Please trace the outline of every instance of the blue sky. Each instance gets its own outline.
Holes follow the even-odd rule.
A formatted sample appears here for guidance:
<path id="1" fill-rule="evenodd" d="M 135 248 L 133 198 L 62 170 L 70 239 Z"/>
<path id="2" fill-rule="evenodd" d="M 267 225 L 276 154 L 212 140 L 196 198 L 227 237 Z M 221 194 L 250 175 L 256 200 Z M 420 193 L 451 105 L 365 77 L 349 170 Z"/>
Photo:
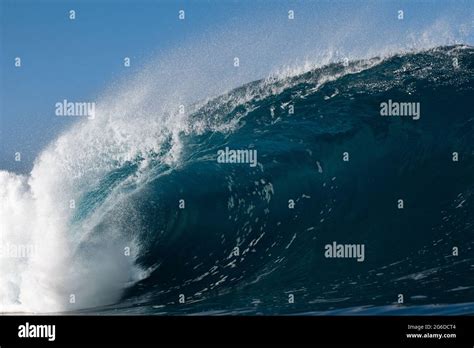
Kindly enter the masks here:
<path id="1" fill-rule="evenodd" d="M 404 28 L 415 28 L 425 26 L 440 16 L 447 16 L 452 23 L 465 22 L 472 27 L 474 19 L 474 1 L 325 1 L 216 1 L 158 1 L 154 0 L 122 1 L 99 0 L 67 1 L 34 1 L 0 0 L 0 33 L 1 37 L 0 80 L 0 168 L 22 172 L 29 170 L 37 154 L 65 128 L 75 121 L 69 118 L 55 117 L 54 104 L 62 99 L 77 100 L 95 100 L 108 85 L 129 75 L 134 75 L 151 59 L 173 50 L 177 47 L 218 31 L 243 28 L 248 39 L 252 29 L 265 24 L 265 31 L 271 37 L 273 25 L 281 30 L 288 26 L 287 9 L 295 9 L 296 18 L 291 37 L 295 39 L 291 47 L 297 47 L 299 38 L 317 37 L 321 32 L 316 29 L 325 23 L 336 26 L 338 21 L 345 22 L 362 8 L 373 7 L 367 20 L 375 23 L 374 30 L 380 29 L 383 34 L 402 30 L 402 25 L 396 18 L 397 9 L 405 10 Z M 269 50 L 258 62 L 261 67 L 246 78 L 250 79 L 263 77 L 266 60 L 275 64 L 284 62 L 282 54 L 276 50 Z M 122 63 L 125 56 L 132 57 L 132 66 L 126 69 Z M 14 57 L 22 57 L 22 68 L 14 68 Z M 178 20 L 178 12 L 181 8 L 187 12 L 185 21 Z M 13 162 L 15 152 L 22 152 L 22 163 Z M 68 16 L 71 9 L 76 10 L 76 20 L 70 20 Z M 467 40 L 472 42 L 472 30 Z M 311 46 L 311 41 L 306 40 L 306 46 Z"/>

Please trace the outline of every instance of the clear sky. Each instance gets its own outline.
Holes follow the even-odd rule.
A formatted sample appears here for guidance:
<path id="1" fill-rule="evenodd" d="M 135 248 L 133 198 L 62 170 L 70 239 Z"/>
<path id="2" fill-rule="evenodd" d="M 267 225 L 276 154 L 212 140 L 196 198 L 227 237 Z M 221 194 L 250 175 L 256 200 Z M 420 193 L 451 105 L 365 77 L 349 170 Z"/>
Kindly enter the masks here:
<path id="1" fill-rule="evenodd" d="M 285 62 L 286 57 L 294 58 L 301 54 L 308 56 L 318 42 L 331 43 L 332 28 L 344 27 L 345 33 L 357 35 L 358 29 L 363 28 L 358 37 L 367 41 L 390 41 L 390 33 L 401 39 L 409 35 L 407 29 L 424 28 L 444 17 L 449 28 L 436 29 L 441 31 L 451 29 L 468 43 L 472 44 L 474 20 L 474 0 L 446 1 L 442 0 L 432 1 L 272 1 L 232 0 L 158 1 L 131 0 L 123 1 L 99 0 L 67 1 L 23 0 L 0 0 L 0 79 L 0 168 L 22 172 L 29 170 L 35 157 L 62 130 L 77 121 L 67 118 L 55 117 L 54 104 L 64 99 L 75 100 L 94 100 L 113 82 L 135 74 L 149 61 L 186 44 L 212 36 L 214 32 L 241 30 L 248 42 L 258 42 L 262 49 L 252 47 L 247 50 L 255 68 L 241 80 L 261 79 L 267 73 L 266 69 Z M 333 45 L 357 45 L 350 39 L 333 41 Z M 291 25 L 287 19 L 289 9 L 295 10 L 295 20 Z M 133 60 L 130 68 L 123 67 L 123 59 L 126 55 Z M 398 9 L 404 9 L 405 19 L 401 23 L 397 18 Z M 22 152 L 22 163 L 13 162 L 15 152 Z M 14 67 L 15 57 L 21 57 L 22 68 Z M 178 20 L 178 12 L 185 9 L 185 21 Z M 70 9 L 76 10 L 76 20 L 69 20 Z M 348 26 L 352 19 L 362 23 Z M 361 20 L 360 14 L 362 8 L 366 18 Z M 233 44 L 224 40 L 219 45 Z M 279 46 L 285 46 L 285 52 L 279 50 Z M 251 34 L 255 28 L 255 38 Z"/>

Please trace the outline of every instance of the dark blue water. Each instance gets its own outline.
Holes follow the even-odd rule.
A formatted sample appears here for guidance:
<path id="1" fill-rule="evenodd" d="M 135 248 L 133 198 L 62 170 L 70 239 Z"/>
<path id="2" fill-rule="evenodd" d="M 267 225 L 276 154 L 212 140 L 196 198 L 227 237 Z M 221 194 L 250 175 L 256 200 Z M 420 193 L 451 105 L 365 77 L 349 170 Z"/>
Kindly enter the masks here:
<path id="1" fill-rule="evenodd" d="M 292 78 L 274 81 L 275 93 L 260 92 L 261 81 L 254 82 L 208 103 L 193 114 L 194 122 L 220 123 L 234 119 L 236 127 L 224 132 L 205 131 L 201 134 L 182 134 L 183 159 L 179 167 L 169 168 L 158 160 L 154 167 L 156 176 L 132 196 L 135 214 L 129 216 L 128 224 L 140 223 L 141 254 L 137 262 L 145 268 L 155 268 L 149 277 L 128 288 L 119 304 L 91 310 L 106 313 L 191 314 L 474 314 L 474 106 L 474 48 L 457 46 L 395 56 L 364 70 L 356 68 L 371 62 L 353 62 L 348 65 L 334 64 Z M 409 117 L 381 117 L 380 104 L 389 100 L 420 103 L 420 120 Z M 258 150 L 258 165 L 217 163 L 217 150 L 226 148 Z M 340 243 L 365 245 L 364 262 L 351 258 L 325 258 L 325 244 Z M 99 203 L 123 173 L 133 172 L 137 167 L 132 164 L 107 177 L 102 187 L 84 198 L 88 209 Z M 223 103 L 230 95 L 234 99 L 251 92 L 255 95 L 236 106 Z M 397 199 L 404 199 L 404 209 L 397 209 Z M 178 209 L 179 199 L 185 199 L 185 209 Z M 343 161 L 343 152 L 348 152 L 349 161 Z M 184 294 L 185 303 L 179 303 L 179 294 Z M 453 161 L 453 152 L 458 152 L 459 160 Z M 289 209 L 289 200 L 293 200 L 295 208 Z M 289 113 L 289 105 L 294 105 L 294 114 Z M 458 255 L 453 255 L 453 247 L 458 247 Z M 289 295 L 294 295 L 294 303 L 289 303 Z M 397 303 L 401 293 L 404 303 Z"/>

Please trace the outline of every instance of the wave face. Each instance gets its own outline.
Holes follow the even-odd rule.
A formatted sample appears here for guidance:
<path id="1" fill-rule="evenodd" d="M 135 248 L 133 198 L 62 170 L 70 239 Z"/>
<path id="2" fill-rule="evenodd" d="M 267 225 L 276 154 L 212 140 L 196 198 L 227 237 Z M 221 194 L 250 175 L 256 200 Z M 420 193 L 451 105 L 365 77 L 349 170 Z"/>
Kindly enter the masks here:
<path id="1" fill-rule="evenodd" d="M 271 78 L 250 83 L 217 98 L 187 107 L 187 111 L 142 118 L 133 107 L 139 100 L 128 100 L 135 121 L 113 116 L 118 110 L 97 111 L 107 116 L 78 125 L 49 146 L 37 160 L 30 177 L 0 171 L 1 218 L 6 224 L 3 243 L 34 245 L 34 253 L 25 258 L 2 258 L 0 292 L 2 312 L 39 312 L 74 311 L 78 313 L 221 314 L 447 314 L 474 313 L 473 245 L 474 143 L 474 48 L 465 46 L 453 46 L 377 59 L 332 64 L 296 76 Z M 380 117 L 380 104 L 389 100 L 420 103 L 420 117 Z M 325 246 L 334 242 L 365 245 L 365 260 L 325 258 Z M 217 151 L 226 149 L 257 149 L 258 166 L 217 162 Z M 399 294 L 403 294 L 404 305 L 397 305 Z M 404 209 L 398 209 L 398 199 L 404 199 Z M 459 153 L 459 161 L 453 161 L 453 152 Z M 288 303 L 289 295 L 294 295 L 294 303 Z"/>

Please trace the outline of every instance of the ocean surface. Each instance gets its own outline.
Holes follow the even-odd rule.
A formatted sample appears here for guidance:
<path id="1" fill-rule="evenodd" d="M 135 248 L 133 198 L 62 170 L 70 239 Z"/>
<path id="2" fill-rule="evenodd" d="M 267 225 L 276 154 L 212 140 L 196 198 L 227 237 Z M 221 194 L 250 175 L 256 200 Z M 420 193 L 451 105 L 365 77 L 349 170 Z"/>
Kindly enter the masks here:
<path id="1" fill-rule="evenodd" d="M 1 312 L 17 313 L 222 315 L 227 314 L 256 315 L 395 315 L 474 314 L 474 47 L 451 46 L 364 60 L 335 63 L 292 76 L 273 77 L 249 83 L 222 95 L 187 106 L 185 111 L 158 117 L 114 118 L 115 109 L 91 122 L 84 122 L 67 131 L 42 152 L 28 176 L 0 170 L 1 219 L 7 224 L 2 242 L 36 246 L 34 255 L 25 259 L 10 258 L 2 260 L 0 286 Z M 380 116 L 380 104 L 391 101 L 420 103 L 420 118 Z M 325 257 L 325 246 L 334 242 L 365 245 L 364 260 Z M 217 162 L 217 152 L 225 148 L 257 150 L 257 165 Z M 398 199 L 403 199 L 403 210 L 398 207 Z"/>

